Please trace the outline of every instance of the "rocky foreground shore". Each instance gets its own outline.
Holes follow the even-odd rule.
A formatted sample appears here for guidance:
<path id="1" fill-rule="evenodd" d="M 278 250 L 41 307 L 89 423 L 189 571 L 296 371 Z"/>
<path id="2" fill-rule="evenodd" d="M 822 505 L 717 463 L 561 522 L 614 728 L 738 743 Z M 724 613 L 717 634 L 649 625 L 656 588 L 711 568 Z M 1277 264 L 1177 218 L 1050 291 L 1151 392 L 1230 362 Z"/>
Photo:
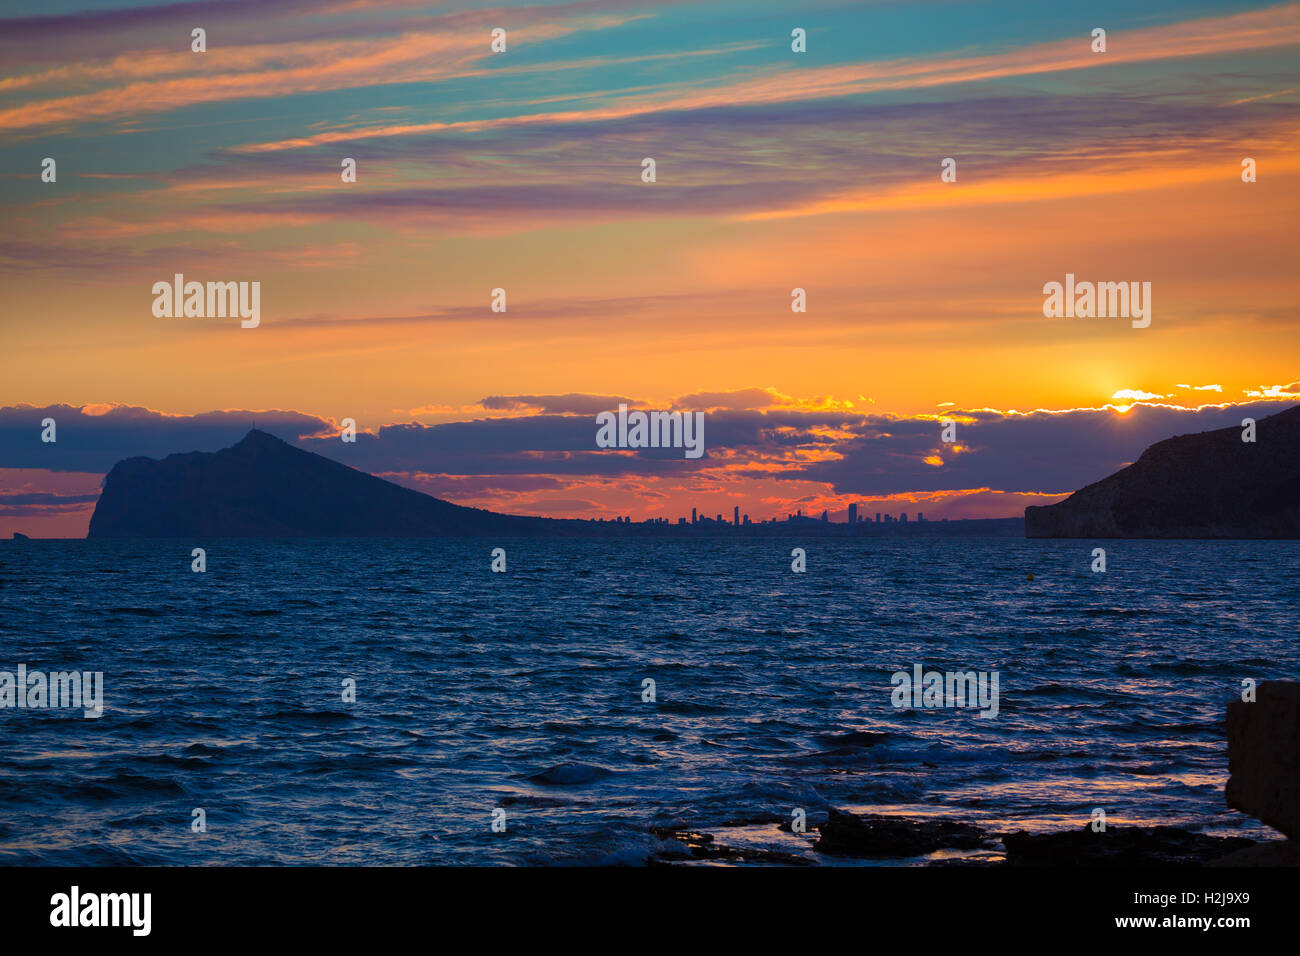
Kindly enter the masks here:
<path id="1" fill-rule="evenodd" d="M 1226 710 L 1230 776 L 1225 789 L 1228 807 L 1250 814 L 1287 837 L 1283 840 L 1256 841 L 1238 837 L 1217 837 L 1177 827 L 1084 826 L 1060 833 L 1034 834 L 1021 831 L 997 834 L 972 824 L 941 820 L 913 820 L 878 814 L 859 815 L 831 808 L 807 821 L 812 855 L 795 843 L 788 849 L 775 849 L 767 839 L 755 847 L 755 837 L 792 835 L 790 818 L 776 816 L 738 822 L 718 833 L 670 826 L 653 831 L 664 845 L 649 861 L 653 866 L 704 862 L 743 865 L 815 865 L 819 858 L 885 863 L 913 862 L 934 865 L 1092 866 L 1300 866 L 1297 832 L 1300 828 L 1300 682 L 1271 681 L 1259 684 L 1254 701 L 1233 701 Z"/>

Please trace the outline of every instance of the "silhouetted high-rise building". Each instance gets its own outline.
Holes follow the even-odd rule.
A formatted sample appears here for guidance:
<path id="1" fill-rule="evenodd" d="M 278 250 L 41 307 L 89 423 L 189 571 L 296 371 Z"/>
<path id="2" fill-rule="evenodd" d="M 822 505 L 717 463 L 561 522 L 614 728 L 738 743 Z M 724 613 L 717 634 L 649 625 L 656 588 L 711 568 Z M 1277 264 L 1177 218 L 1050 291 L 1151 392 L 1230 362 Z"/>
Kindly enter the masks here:
<path id="1" fill-rule="evenodd" d="M 693 525 L 697 523 L 697 509 L 693 506 L 691 516 L 691 524 Z"/>
<path id="2" fill-rule="evenodd" d="M 881 513 L 876 513 L 875 516 L 875 523 L 881 523 L 881 519 L 882 519 Z"/>
<path id="3" fill-rule="evenodd" d="M 918 512 L 916 521 L 921 522 L 925 520 L 922 512 Z"/>
<path id="4" fill-rule="evenodd" d="M 848 524 L 851 526 L 857 523 L 858 504 L 855 502 L 848 505 Z"/>
<path id="5" fill-rule="evenodd" d="M 733 524 L 739 527 L 740 521 L 740 514 L 739 510 L 738 505 L 733 508 Z"/>

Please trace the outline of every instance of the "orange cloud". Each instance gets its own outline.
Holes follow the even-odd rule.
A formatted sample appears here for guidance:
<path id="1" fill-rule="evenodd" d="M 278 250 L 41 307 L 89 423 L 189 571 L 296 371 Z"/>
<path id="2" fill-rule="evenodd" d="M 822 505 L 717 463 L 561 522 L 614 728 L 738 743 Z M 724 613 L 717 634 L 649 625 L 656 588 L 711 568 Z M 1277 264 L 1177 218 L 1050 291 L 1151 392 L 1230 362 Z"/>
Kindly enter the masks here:
<path id="1" fill-rule="evenodd" d="M 1183 144 L 1164 150 L 1153 150 L 1142 155 L 1143 168 L 1134 168 L 1127 156 L 1099 164 L 1095 157 L 1087 157 L 1089 172 L 1067 171 L 1038 173 L 1022 165 L 1014 174 L 992 179 L 962 180 L 955 184 L 940 183 L 937 172 L 928 182 L 885 189 L 873 188 L 852 191 L 784 209 L 748 213 L 737 217 L 741 222 L 856 212 L 935 209 L 1043 201 L 1167 189 L 1236 179 L 1241 167 L 1218 160 L 1188 163 Z M 1300 129 L 1295 124 L 1284 124 L 1260 135 L 1254 145 L 1278 150 L 1269 165 L 1278 172 L 1300 173 L 1300 156 L 1285 144 L 1296 142 Z M 1063 165 L 1056 160 L 1053 169 Z"/>

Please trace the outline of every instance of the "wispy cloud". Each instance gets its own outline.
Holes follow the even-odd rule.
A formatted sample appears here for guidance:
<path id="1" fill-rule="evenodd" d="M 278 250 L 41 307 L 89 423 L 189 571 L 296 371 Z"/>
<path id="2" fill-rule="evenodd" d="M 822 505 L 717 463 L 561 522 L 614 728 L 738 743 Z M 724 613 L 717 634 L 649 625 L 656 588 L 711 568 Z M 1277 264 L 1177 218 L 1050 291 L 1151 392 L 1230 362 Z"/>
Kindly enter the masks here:
<path id="1" fill-rule="evenodd" d="M 753 77 L 682 93 L 671 88 L 656 93 L 622 98 L 609 105 L 587 109 L 469 120 L 395 124 L 334 130 L 240 147 L 242 151 L 255 152 L 305 148 L 364 139 L 458 132 L 474 132 L 524 126 L 555 126 L 616 121 L 651 114 L 822 100 L 888 91 L 913 90 L 1082 69 L 1098 69 L 1179 57 L 1218 55 L 1239 51 L 1300 44 L 1300 4 L 1288 4 L 1224 17 L 1211 17 L 1131 31 L 1112 41 L 1110 51 L 1103 56 L 1092 53 L 1085 38 L 1056 41 L 989 55 L 913 58 L 805 69 L 775 68 Z"/>
<path id="2" fill-rule="evenodd" d="M 482 31 L 461 30 L 457 32 L 427 31 L 355 40 L 310 40 L 293 43 L 259 44 L 204 54 L 127 54 L 106 63 L 71 66 L 0 79 L 0 92 L 66 84 L 114 82 L 102 90 L 32 100 L 0 111 L 0 130 L 20 130 L 157 113 L 207 103 L 289 96 L 298 94 L 402 83 L 431 83 L 469 75 L 470 66 L 492 55 Z M 522 24 L 517 28 L 521 42 L 541 42 L 581 30 L 603 29 L 626 22 L 626 18 L 608 16 L 576 19 L 564 24 Z"/>

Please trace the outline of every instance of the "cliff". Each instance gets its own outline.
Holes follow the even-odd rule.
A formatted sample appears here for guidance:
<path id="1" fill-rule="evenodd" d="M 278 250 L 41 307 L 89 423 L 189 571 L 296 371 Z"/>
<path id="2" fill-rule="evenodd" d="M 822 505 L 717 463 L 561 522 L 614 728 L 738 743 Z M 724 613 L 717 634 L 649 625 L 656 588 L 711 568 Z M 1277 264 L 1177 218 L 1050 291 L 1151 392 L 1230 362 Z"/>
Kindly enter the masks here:
<path id="1" fill-rule="evenodd" d="M 505 515 L 459 506 L 392 483 L 290 445 L 262 431 L 252 430 L 236 446 L 216 452 L 171 455 L 161 461 L 140 457 L 123 460 L 110 471 L 89 525 L 89 537 L 414 537 L 448 535 L 565 533 L 561 526 L 584 523 Z"/>
<path id="2" fill-rule="evenodd" d="M 1300 404 L 1256 422 L 1256 442 L 1243 442 L 1240 426 L 1166 439 L 1149 447 L 1134 463 L 1100 481 L 1083 488 L 1058 504 L 1025 509 L 1026 537 L 1111 538 L 1300 538 Z"/>

